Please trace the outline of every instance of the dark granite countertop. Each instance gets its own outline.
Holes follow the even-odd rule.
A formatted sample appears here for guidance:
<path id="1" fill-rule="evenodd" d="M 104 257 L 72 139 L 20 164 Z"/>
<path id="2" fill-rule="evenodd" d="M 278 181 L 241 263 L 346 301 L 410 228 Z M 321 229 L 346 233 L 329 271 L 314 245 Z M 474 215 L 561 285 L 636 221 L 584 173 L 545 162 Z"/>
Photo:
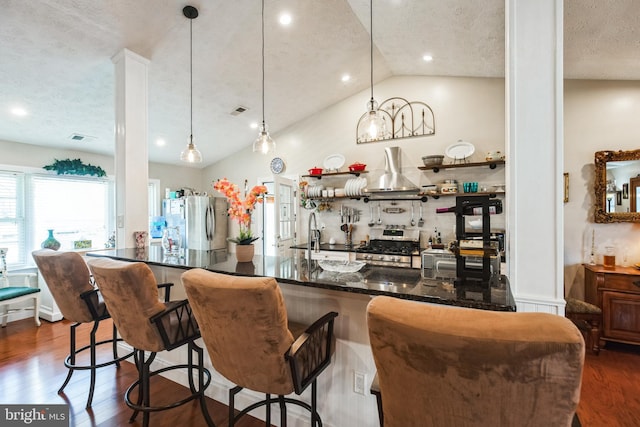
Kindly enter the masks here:
<path id="1" fill-rule="evenodd" d="M 348 246 L 344 244 L 337 244 L 321 243 L 319 249 L 319 250 L 326 251 L 352 252 L 355 252 L 359 245 L 354 245 Z M 289 248 L 296 249 L 302 249 L 307 250 L 307 245 L 305 242 L 304 244 L 294 245 Z"/>
<path id="2" fill-rule="evenodd" d="M 353 273 L 341 273 L 325 271 L 313 260 L 310 267 L 306 259 L 300 254 L 290 257 L 263 256 L 258 254 L 250 263 L 238 263 L 233 254 L 229 255 L 225 250 L 211 251 L 186 250 L 182 256 L 164 256 L 161 246 L 152 246 L 140 250 L 133 248 L 88 252 L 86 256 L 105 257 L 128 261 L 139 261 L 154 265 L 185 269 L 202 268 L 212 271 L 236 275 L 273 277 L 282 283 L 370 295 L 384 295 L 425 302 L 499 311 L 515 311 L 516 308 L 507 277 L 503 276 L 491 286 L 480 287 L 457 285 L 451 280 L 423 279 L 418 269 L 401 268 L 366 265 L 360 271 Z"/>

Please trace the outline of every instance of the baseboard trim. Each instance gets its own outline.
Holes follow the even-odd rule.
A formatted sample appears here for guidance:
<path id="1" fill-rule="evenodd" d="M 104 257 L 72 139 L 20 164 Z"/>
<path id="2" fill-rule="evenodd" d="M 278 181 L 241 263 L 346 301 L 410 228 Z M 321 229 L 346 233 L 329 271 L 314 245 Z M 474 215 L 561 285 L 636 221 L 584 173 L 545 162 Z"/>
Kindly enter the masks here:
<path id="1" fill-rule="evenodd" d="M 39 317 L 49 322 L 56 322 L 61 320 L 64 318 L 60 312 L 58 311 L 54 311 L 49 307 L 47 307 L 40 305 L 39 313 Z"/>
<path id="2" fill-rule="evenodd" d="M 541 298 L 533 296 L 526 296 L 518 295 L 515 299 L 517 310 L 517 312 L 540 312 L 554 314 L 564 316 L 566 301 L 563 299 L 553 299 Z"/>

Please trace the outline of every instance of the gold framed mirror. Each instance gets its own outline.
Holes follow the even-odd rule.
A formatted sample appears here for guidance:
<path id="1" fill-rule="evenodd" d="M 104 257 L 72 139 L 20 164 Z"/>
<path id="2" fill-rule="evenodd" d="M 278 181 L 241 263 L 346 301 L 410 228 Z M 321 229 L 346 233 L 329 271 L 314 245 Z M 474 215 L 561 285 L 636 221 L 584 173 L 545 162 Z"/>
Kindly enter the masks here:
<path id="1" fill-rule="evenodd" d="M 595 203 L 594 219 L 596 223 L 635 222 L 640 222 L 640 150 L 632 150 L 630 151 L 599 151 L 595 153 L 595 176 L 594 181 Z"/>

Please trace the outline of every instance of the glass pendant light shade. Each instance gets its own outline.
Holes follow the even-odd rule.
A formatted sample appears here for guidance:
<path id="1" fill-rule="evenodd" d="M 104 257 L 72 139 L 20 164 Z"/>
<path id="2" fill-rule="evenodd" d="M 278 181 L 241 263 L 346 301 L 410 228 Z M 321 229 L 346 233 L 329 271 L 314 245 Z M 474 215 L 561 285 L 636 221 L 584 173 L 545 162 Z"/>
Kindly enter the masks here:
<path id="1" fill-rule="evenodd" d="M 384 120 L 383 113 L 379 110 L 378 105 L 373 96 L 373 0 L 370 0 L 370 68 L 371 98 L 367 105 L 367 112 L 364 120 L 362 120 L 361 125 L 364 132 L 364 140 L 374 141 L 388 138 L 388 133 L 386 127 L 386 121 Z"/>
<path id="2" fill-rule="evenodd" d="M 260 131 L 257 138 L 254 142 L 253 147 L 253 152 L 259 152 L 265 154 L 275 151 L 276 144 L 270 136 L 268 130 L 267 126 L 264 122 L 261 126 Z"/>
<path id="3" fill-rule="evenodd" d="M 253 152 L 257 152 L 265 154 L 275 151 L 276 144 L 270 136 L 268 130 L 268 128 L 265 122 L 265 56 L 264 7 L 264 0 L 262 0 L 261 13 L 261 35 L 262 49 L 261 53 L 262 65 L 262 124 L 258 136 L 253 145 Z"/>
<path id="4" fill-rule="evenodd" d="M 180 156 L 180 160 L 191 163 L 198 163 L 202 162 L 202 156 L 200 152 L 195 145 L 193 141 L 193 136 L 191 135 L 188 139 L 188 144 L 186 148 L 182 151 Z"/>
<path id="5" fill-rule="evenodd" d="M 383 114 L 379 111 L 377 102 L 372 98 L 367 104 L 368 113 L 362 123 L 362 127 L 365 131 L 369 140 L 379 140 L 387 138 L 386 122 L 384 119 Z"/>
<path id="6" fill-rule="evenodd" d="M 189 6 L 185 6 L 183 9 L 184 16 L 189 19 L 190 23 L 190 134 L 187 140 L 188 146 L 180 153 L 180 160 L 189 163 L 202 163 L 202 156 L 200 152 L 196 147 L 193 141 L 193 45 L 192 41 L 193 37 L 192 25 L 194 19 L 198 17 L 198 11 L 195 7 Z"/>

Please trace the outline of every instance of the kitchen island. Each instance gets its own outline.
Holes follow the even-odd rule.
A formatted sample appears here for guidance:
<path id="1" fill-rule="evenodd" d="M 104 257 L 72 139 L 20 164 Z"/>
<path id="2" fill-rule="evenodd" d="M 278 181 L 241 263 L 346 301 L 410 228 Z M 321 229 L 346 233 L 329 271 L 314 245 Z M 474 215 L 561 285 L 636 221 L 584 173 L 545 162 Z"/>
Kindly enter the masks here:
<path id="1" fill-rule="evenodd" d="M 515 304 L 507 278 L 503 276 L 491 286 L 482 287 L 455 284 L 453 279 L 428 279 L 422 278 L 418 269 L 389 267 L 366 265 L 359 271 L 351 273 L 341 273 L 323 270 L 316 261 L 309 263 L 301 254 L 291 257 L 281 257 L 256 255 L 251 263 L 238 263 L 233 254 L 229 254 L 225 251 L 206 251 L 186 250 L 179 256 L 165 256 L 160 246 L 152 246 L 144 249 L 117 249 L 86 253 L 89 256 L 100 256 L 127 261 L 141 261 L 153 266 L 161 266 L 181 269 L 202 268 L 215 272 L 236 275 L 273 277 L 280 283 L 376 296 L 384 295 L 425 302 L 498 311 L 515 311 Z"/>
<path id="2" fill-rule="evenodd" d="M 101 256 L 120 260 L 145 262 L 150 266 L 159 282 L 173 282 L 172 299 L 186 298 L 179 276 L 187 269 L 198 268 L 234 275 L 275 277 L 284 295 L 289 319 L 297 322 L 310 323 L 330 310 L 340 313 L 335 322 L 336 348 L 333 362 L 318 379 L 318 410 L 326 427 L 356 426 L 361 427 L 378 427 L 376 399 L 369 392 L 369 385 L 376 371 L 370 348 L 366 318 L 366 307 L 371 298 L 380 294 L 423 302 L 502 311 L 515 311 L 515 305 L 506 277 L 486 290 L 456 286 L 451 280 L 430 280 L 421 278 L 419 269 L 386 267 L 367 265 L 356 273 L 340 273 L 325 271 L 315 262 L 308 263 L 302 254 L 290 257 L 255 256 L 251 263 L 237 263 L 234 254 L 228 254 L 224 251 L 197 251 L 187 250 L 180 256 L 165 257 L 161 247 L 153 246 L 143 249 L 118 249 L 89 252 L 87 256 Z M 206 392 L 208 396 L 226 404 L 229 382 L 213 370 L 207 357 L 206 366 L 212 370 L 212 382 Z M 159 367 L 182 362 L 187 356 L 177 350 L 159 353 L 156 359 Z M 288 411 L 290 426 L 308 425 L 308 413 L 292 406 Z M 244 390 L 237 398 L 238 406 L 261 400 L 261 395 Z M 184 385 L 183 376 L 167 373 L 167 377 Z M 365 388 L 354 380 L 365 377 Z M 264 418 L 264 412 L 257 411 L 254 416 Z M 300 397 L 308 402 L 308 391 Z M 277 404 L 271 409 L 277 413 Z"/>

